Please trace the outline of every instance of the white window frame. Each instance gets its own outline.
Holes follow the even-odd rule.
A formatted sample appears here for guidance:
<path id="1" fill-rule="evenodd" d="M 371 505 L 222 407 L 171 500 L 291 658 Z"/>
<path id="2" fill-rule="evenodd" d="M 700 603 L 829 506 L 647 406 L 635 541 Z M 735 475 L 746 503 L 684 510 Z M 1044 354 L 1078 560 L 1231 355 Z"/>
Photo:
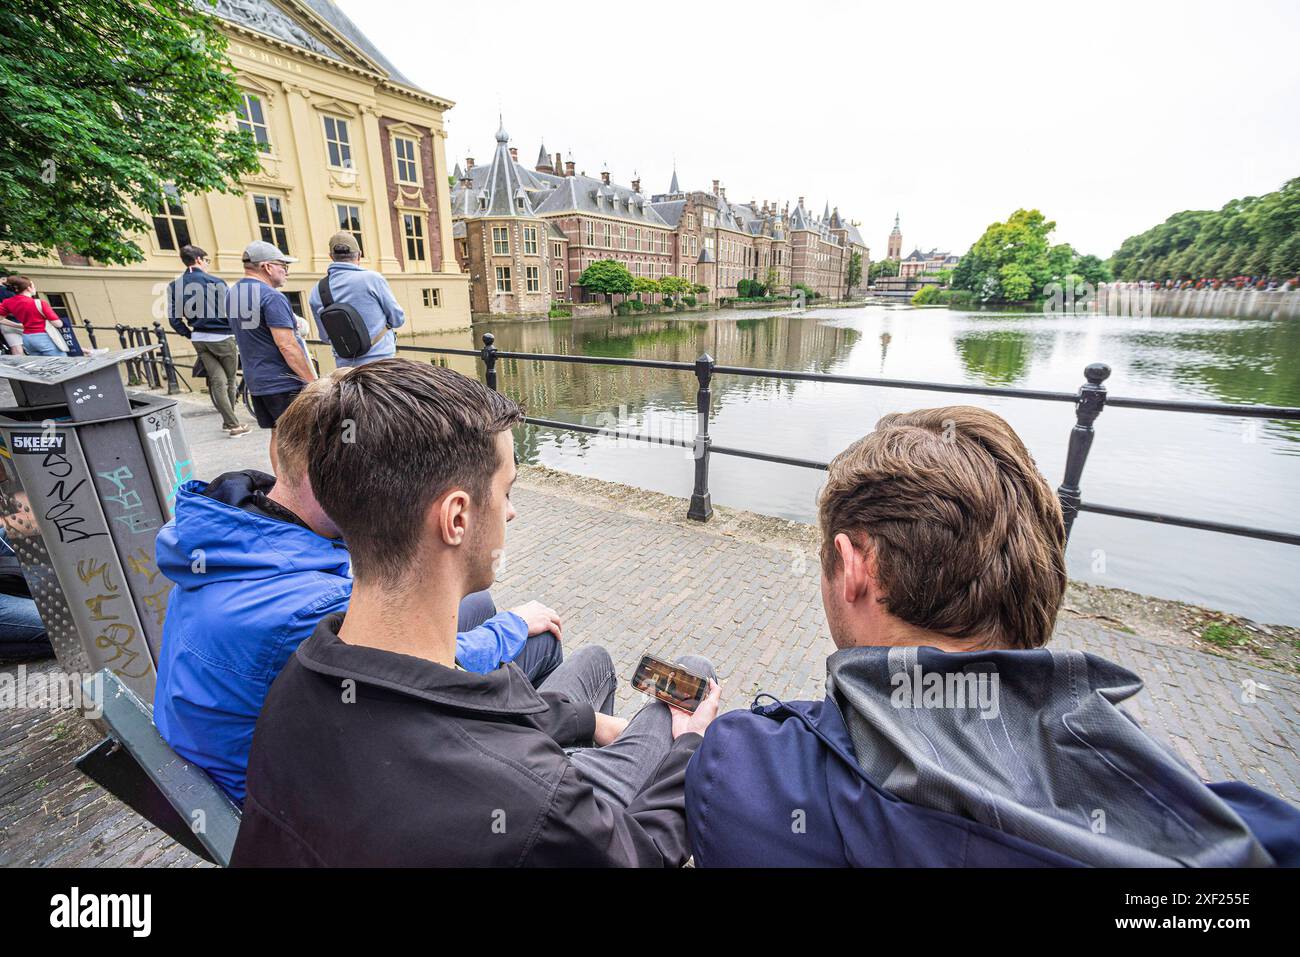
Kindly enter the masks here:
<path id="1" fill-rule="evenodd" d="M 352 156 L 351 132 L 348 118 L 325 113 L 322 118 L 322 128 L 326 151 L 326 163 L 329 168 L 350 171 L 356 169 Z M 339 163 L 333 162 L 331 156 L 331 146 L 337 150 Z M 334 135 L 329 134 L 331 121 L 334 125 Z"/>
<path id="2" fill-rule="evenodd" d="M 491 226 L 493 255 L 497 256 L 510 255 L 510 245 L 509 228 L 502 226 Z"/>
<path id="3" fill-rule="evenodd" d="M 399 183 L 418 186 L 422 185 L 422 173 L 420 167 L 421 152 L 419 142 L 411 136 L 399 134 L 393 134 L 392 139 L 392 147 L 394 167 L 394 178 Z M 409 144 L 412 152 L 410 158 L 404 157 L 399 148 L 399 143 Z M 414 179 L 404 178 L 402 171 L 404 166 L 409 164 L 414 172 Z"/>

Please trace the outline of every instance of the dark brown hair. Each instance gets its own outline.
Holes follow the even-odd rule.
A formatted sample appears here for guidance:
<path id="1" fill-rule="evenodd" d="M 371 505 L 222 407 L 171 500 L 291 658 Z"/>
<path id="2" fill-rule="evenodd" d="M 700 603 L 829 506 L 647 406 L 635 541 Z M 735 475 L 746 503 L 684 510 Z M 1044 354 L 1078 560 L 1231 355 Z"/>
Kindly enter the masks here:
<path id="1" fill-rule="evenodd" d="M 180 250 L 180 257 L 184 265 L 189 266 L 193 266 L 200 259 L 207 259 L 208 255 L 206 251 L 195 245 L 189 244 L 183 246 Z"/>
<path id="2" fill-rule="evenodd" d="M 480 503 L 499 464 L 495 436 L 523 419 L 518 404 L 455 371 L 405 359 L 391 358 L 337 372 L 309 385 L 277 422 L 277 454 L 286 476 L 300 475 L 304 466 L 317 502 L 341 531 L 350 551 L 355 578 L 395 583 L 404 579 L 417 552 L 425 511 L 439 496 L 459 487 Z"/>
<path id="3" fill-rule="evenodd" d="M 993 647 L 1036 648 L 1049 641 L 1066 583 L 1064 526 L 1060 504 L 1018 436 L 1002 418 L 983 409 L 959 406 L 890 414 L 879 420 L 876 429 L 834 458 L 819 503 L 823 569 L 829 577 L 840 565 L 833 541 L 836 534 L 845 532 L 861 550 L 868 535 L 875 552 L 883 603 L 891 614 L 917 627 Z"/>
<path id="4" fill-rule="evenodd" d="M 15 294 L 21 294 L 33 285 L 32 281 L 28 277 L 16 275 L 6 277 L 2 283 Z"/>

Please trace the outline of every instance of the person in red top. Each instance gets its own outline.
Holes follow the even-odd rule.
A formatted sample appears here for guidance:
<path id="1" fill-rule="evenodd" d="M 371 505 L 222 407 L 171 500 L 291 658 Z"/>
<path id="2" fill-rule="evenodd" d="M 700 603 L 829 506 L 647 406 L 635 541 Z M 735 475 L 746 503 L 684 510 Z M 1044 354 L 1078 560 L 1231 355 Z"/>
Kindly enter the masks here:
<path id="1" fill-rule="evenodd" d="M 21 276 L 11 276 L 5 280 L 5 285 L 14 295 L 0 302 L 0 324 L 7 328 L 21 328 L 23 352 L 30 355 L 59 356 L 65 354 L 55 344 L 46 330 L 46 322 L 52 323 L 57 327 L 62 327 L 62 322 L 47 303 L 35 298 L 36 289 L 29 278 Z"/>

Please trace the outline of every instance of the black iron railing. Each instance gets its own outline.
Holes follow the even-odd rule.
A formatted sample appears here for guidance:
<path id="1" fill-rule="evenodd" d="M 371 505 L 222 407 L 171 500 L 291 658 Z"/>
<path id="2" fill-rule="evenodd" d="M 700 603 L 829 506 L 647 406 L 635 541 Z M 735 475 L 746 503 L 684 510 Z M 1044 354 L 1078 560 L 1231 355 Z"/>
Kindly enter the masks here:
<path id="1" fill-rule="evenodd" d="M 867 377 L 719 365 L 706 353 L 693 362 L 646 360 L 503 351 L 495 349 L 493 333 L 484 333 L 482 350 L 429 347 L 400 347 L 402 351 L 477 357 L 484 362 L 487 386 L 498 389 L 497 360 L 510 359 L 663 369 L 695 374 L 697 381 L 697 430 L 693 441 L 655 436 L 527 416 L 525 421 L 535 426 L 694 449 L 695 477 L 688 517 L 705 522 L 713 515 L 708 477 L 710 455 L 717 454 L 825 471 L 829 463 L 759 451 L 715 445 L 708 431 L 712 380 L 717 374 L 880 387 L 1070 403 L 1074 405 L 1076 418 L 1069 436 L 1064 478 L 1058 489 L 1068 536 L 1078 512 L 1088 512 L 1296 545 L 1300 545 L 1300 533 L 1232 524 L 1084 501 L 1081 492 L 1081 478 L 1095 434 L 1095 422 L 1105 407 L 1300 421 L 1300 408 L 1108 396 L 1104 383 L 1112 370 L 1100 362 L 1085 368 L 1085 383 L 1074 393 Z"/>
<path id="2" fill-rule="evenodd" d="M 716 454 L 824 471 L 829 463 L 754 450 L 715 445 L 709 431 L 712 379 L 717 375 L 783 379 L 1070 403 L 1075 406 L 1075 420 L 1069 436 L 1064 477 L 1058 491 L 1068 536 L 1079 511 L 1295 545 L 1300 545 L 1300 533 L 1219 522 L 1091 502 L 1082 500 L 1081 479 L 1095 433 L 1095 421 L 1106 407 L 1300 421 L 1300 408 L 1109 396 L 1104 384 L 1112 370 L 1100 362 L 1085 367 L 1085 382 L 1075 393 L 881 378 L 719 365 L 707 353 L 691 362 L 497 351 L 493 333 L 484 333 L 482 350 L 399 345 L 400 352 L 473 357 L 484 361 L 486 385 L 498 390 L 497 360 L 510 359 L 670 370 L 694 374 L 697 380 L 696 408 L 697 426 L 693 440 L 656 436 L 529 416 L 524 421 L 538 427 L 693 449 L 695 481 L 687 517 L 706 522 L 712 517 L 709 469 L 710 456 Z M 174 361 L 163 324 L 154 321 L 152 331 L 124 326 L 96 327 L 84 322 L 93 347 L 97 347 L 95 330 L 115 331 L 123 348 L 157 343 L 161 348 L 128 364 L 129 384 L 159 387 L 164 379 L 169 395 L 179 391 Z M 328 346 L 319 340 L 308 340 L 311 345 Z"/>

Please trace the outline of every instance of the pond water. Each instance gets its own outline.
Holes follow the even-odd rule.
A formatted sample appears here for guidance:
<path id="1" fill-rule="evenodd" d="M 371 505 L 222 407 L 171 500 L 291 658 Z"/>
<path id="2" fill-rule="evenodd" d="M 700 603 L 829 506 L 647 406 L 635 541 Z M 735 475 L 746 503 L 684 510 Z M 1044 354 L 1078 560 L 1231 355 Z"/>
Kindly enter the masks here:
<path id="1" fill-rule="evenodd" d="M 720 364 L 1074 392 L 1083 381 L 1084 365 L 1100 360 L 1113 368 L 1107 386 L 1112 395 L 1300 406 L 1300 324 L 1283 321 L 1199 318 L 1076 316 L 966 312 L 883 303 L 854 308 L 516 322 L 486 322 L 467 332 L 402 340 L 403 344 L 479 347 L 482 332 L 493 332 L 498 350 L 692 361 L 707 350 Z M 1102 413 L 1082 483 L 1084 501 L 1274 529 L 1300 532 L 1300 423 L 1110 408 Z M 1300 624 L 1300 547 L 1083 513 L 1076 520 L 1068 554 L 1070 575 L 1077 579 L 1234 611 L 1268 622 Z M 1054 488 L 1061 480 L 1074 407 L 1064 403 L 717 375 L 710 429 L 716 444 L 826 461 L 890 411 L 963 403 L 992 408 L 1016 428 Z M 515 360 L 499 362 L 500 387 L 536 416 L 686 439 L 694 433 L 695 378 L 688 373 Z M 692 492 L 693 468 L 688 450 L 529 427 L 520 431 L 518 446 L 525 461 L 686 497 Z M 823 472 L 717 455 L 710 460 L 713 503 L 811 523 Z M 482 364 L 468 358 L 449 360 L 453 368 L 482 377 Z"/>

